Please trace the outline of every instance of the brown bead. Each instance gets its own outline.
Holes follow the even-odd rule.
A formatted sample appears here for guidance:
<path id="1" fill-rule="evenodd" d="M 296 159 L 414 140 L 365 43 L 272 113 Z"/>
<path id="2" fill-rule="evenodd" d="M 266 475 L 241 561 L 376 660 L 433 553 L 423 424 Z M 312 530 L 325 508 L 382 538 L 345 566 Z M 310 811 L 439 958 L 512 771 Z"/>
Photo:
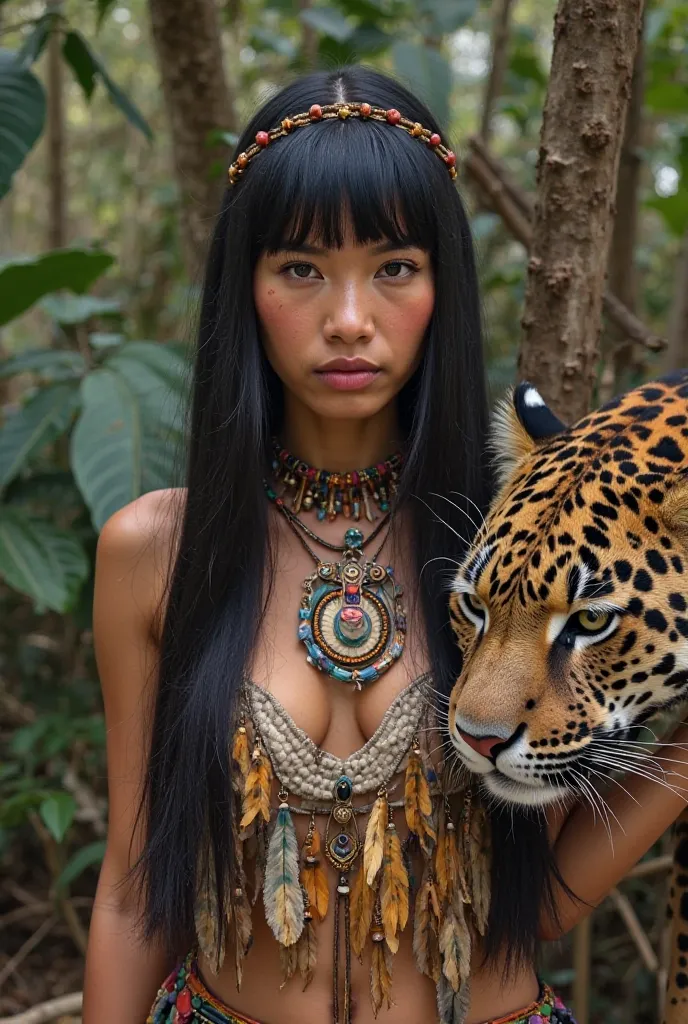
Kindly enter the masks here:
<path id="1" fill-rule="evenodd" d="M 284 131 L 288 133 L 292 130 L 294 126 L 293 122 L 290 118 L 286 118 L 281 121 L 281 126 Z"/>
<path id="2" fill-rule="evenodd" d="M 391 108 L 386 111 L 386 119 L 390 124 L 395 125 L 399 123 L 401 119 L 401 115 L 399 111 L 395 108 Z"/>
<path id="3" fill-rule="evenodd" d="M 360 104 L 360 112 L 361 116 L 365 118 L 370 116 L 372 109 L 370 104 L 365 102 Z"/>
<path id="4" fill-rule="evenodd" d="M 238 155 L 236 162 L 240 168 L 245 168 L 249 162 L 249 158 L 245 152 L 243 152 Z"/>

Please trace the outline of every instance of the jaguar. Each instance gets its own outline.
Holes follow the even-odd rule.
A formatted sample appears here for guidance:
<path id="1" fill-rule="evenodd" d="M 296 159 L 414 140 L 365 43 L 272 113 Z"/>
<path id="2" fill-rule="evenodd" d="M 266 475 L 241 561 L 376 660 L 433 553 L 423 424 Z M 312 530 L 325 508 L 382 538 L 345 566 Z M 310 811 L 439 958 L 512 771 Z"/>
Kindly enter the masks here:
<path id="1" fill-rule="evenodd" d="M 494 410 L 490 439 L 496 482 L 494 501 L 451 582 L 450 617 L 464 659 L 461 674 L 451 692 L 448 709 L 449 738 L 458 756 L 488 794 L 508 804 L 543 808 L 571 791 L 595 800 L 595 783 L 614 771 L 638 764 L 638 747 L 630 745 L 647 719 L 688 699 L 688 370 L 681 370 L 625 392 L 567 427 L 554 413 L 535 386 L 525 381 L 509 391 Z M 674 919 L 672 960 L 665 1012 L 665 1024 L 688 1020 L 688 812 L 677 822 L 670 914 Z"/>

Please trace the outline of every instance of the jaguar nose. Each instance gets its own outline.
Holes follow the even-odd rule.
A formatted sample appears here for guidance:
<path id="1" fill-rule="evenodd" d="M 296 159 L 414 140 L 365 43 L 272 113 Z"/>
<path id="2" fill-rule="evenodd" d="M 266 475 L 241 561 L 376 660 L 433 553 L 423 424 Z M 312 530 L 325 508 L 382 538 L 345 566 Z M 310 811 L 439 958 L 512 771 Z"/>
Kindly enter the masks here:
<path id="1" fill-rule="evenodd" d="M 495 747 L 504 744 L 504 740 L 500 737 L 493 736 L 481 737 L 475 737 L 459 727 L 456 728 L 462 738 L 470 747 L 483 756 L 489 759 L 494 760 L 493 752 Z"/>

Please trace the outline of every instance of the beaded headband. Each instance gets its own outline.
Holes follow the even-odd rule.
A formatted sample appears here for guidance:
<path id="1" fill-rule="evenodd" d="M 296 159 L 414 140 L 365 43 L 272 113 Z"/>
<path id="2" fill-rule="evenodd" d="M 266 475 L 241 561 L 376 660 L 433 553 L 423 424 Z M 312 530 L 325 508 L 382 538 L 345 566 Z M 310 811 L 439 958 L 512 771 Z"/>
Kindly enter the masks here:
<path id="1" fill-rule="evenodd" d="M 440 135 L 404 117 L 394 108 L 386 109 L 374 106 L 365 102 L 359 103 L 355 102 L 349 103 L 338 102 L 326 105 L 313 104 L 309 110 L 283 119 L 280 125 L 269 130 L 257 132 L 254 143 L 244 152 L 240 153 L 228 169 L 229 184 L 236 184 L 251 160 L 274 140 L 290 134 L 295 129 L 311 123 L 334 118 L 345 120 L 349 117 L 358 117 L 364 120 L 375 120 L 401 128 L 413 137 L 425 143 L 446 165 L 453 180 L 457 175 L 455 154 L 443 145 Z"/>

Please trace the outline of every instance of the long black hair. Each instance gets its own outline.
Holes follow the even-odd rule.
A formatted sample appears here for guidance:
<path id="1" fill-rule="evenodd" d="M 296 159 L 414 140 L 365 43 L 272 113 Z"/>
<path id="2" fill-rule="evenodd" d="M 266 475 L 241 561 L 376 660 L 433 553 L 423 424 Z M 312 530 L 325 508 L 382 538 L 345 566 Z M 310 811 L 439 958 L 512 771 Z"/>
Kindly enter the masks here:
<path id="1" fill-rule="evenodd" d="M 409 510 L 429 656 L 437 690 L 448 695 L 461 669 L 461 658 L 448 622 L 446 566 L 462 557 L 478 510 L 485 512 L 491 496 L 491 477 L 484 453 L 488 416 L 477 279 L 468 220 L 458 192 L 443 162 L 423 143 L 385 124 L 351 118 L 308 125 L 267 147 L 253 160 L 239 183 L 225 192 L 209 248 L 193 372 L 183 503 L 163 622 L 151 746 L 142 804 L 146 825 L 145 846 L 137 867 L 144 890 L 144 928 L 179 953 L 193 940 L 198 853 L 206 836 L 215 866 L 221 920 L 225 920 L 233 853 L 230 828 L 233 798 L 229 746 L 240 691 L 265 610 L 272 566 L 267 507 L 262 483 L 271 434 L 280 430 L 282 387 L 264 357 L 252 295 L 253 270 L 261 252 L 302 243 L 311 231 L 328 247 L 343 245 L 346 216 L 359 243 L 387 239 L 419 246 L 431 254 L 436 298 L 419 368 L 398 397 L 400 420 L 406 436 L 405 461 L 398 502 Z M 488 956 L 507 950 L 519 960 L 532 956 L 542 895 L 547 891 L 547 842 L 539 822 L 521 813 L 492 812 L 495 859 Z M 265 103 L 243 131 L 234 156 L 249 147 L 256 134 L 317 103 L 359 101 L 398 111 L 447 138 L 430 111 L 399 83 L 369 68 L 348 66 L 301 77 Z M 457 501 L 437 509 L 447 528 L 430 507 L 435 493 Z"/>

